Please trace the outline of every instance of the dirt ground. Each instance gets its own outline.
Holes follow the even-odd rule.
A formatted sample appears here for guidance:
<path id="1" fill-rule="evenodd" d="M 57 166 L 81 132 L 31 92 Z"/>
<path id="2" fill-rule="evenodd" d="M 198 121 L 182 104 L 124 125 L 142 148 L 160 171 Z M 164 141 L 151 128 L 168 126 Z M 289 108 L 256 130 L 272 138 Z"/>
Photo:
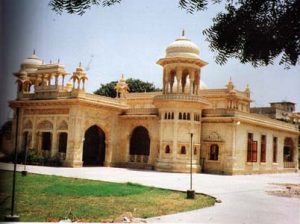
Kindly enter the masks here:
<path id="1" fill-rule="evenodd" d="M 285 197 L 300 198 L 300 184 L 296 184 L 280 183 L 272 183 L 271 185 L 275 186 L 277 189 L 271 191 L 267 191 L 268 193 L 272 195 Z"/>

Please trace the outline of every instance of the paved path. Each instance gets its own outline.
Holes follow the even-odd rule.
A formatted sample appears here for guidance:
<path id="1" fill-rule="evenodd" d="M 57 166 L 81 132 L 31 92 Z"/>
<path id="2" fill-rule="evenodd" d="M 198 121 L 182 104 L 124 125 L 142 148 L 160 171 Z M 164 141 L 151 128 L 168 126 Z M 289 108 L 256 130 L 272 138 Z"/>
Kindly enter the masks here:
<path id="1" fill-rule="evenodd" d="M 278 188 L 271 183 L 295 183 L 300 184 L 300 173 L 289 173 L 285 174 L 251 175 L 229 176 L 202 174 L 193 174 L 193 184 L 195 191 L 215 196 L 223 202 L 213 207 L 165 216 L 150 218 L 148 222 L 190 222 L 204 223 L 257 224 L 273 224 L 277 223 L 284 224 L 300 224 L 300 198 L 289 198 L 270 195 L 266 192 Z M 34 173 L 72 177 L 115 182 L 130 182 L 139 183 L 145 185 L 185 191 L 189 186 L 189 175 L 185 174 L 149 171 L 134 170 L 122 168 L 90 167 L 92 168 L 60 168 L 33 166 L 27 166 L 28 172 Z M 12 164 L 0 164 L 0 169 L 12 170 Z M 23 170 L 23 166 L 18 166 L 18 170 Z"/>

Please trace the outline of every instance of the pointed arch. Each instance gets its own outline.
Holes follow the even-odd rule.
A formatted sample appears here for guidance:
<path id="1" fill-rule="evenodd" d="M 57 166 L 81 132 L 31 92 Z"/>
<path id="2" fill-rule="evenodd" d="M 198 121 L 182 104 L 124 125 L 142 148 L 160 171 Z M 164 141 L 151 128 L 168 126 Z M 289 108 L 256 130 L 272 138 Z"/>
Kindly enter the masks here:
<path id="1" fill-rule="evenodd" d="M 141 126 L 136 126 L 132 132 L 132 134 L 130 140 L 130 149 L 129 151 L 130 155 L 145 155 L 149 156 L 150 152 L 150 139 L 148 130 L 145 127 Z"/>
<path id="2" fill-rule="evenodd" d="M 105 152 L 106 148 L 105 139 L 105 133 L 101 128 L 96 125 L 92 126 L 86 130 L 84 138 L 83 152 L 82 156 L 83 166 L 103 166 L 105 161 Z"/>

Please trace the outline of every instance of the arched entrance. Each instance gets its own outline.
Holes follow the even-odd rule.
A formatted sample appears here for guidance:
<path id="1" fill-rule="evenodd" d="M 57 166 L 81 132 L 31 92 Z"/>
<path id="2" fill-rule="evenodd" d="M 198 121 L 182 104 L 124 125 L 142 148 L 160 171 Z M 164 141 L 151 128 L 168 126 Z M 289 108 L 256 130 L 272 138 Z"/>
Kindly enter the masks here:
<path id="1" fill-rule="evenodd" d="M 150 153 L 150 139 L 148 131 L 145 127 L 141 126 L 137 126 L 133 131 L 130 140 L 130 148 L 129 153 L 132 158 L 131 159 L 132 162 L 146 162 L 148 161 L 148 157 Z"/>
<path id="2" fill-rule="evenodd" d="M 104 165 L 105 157 L 105 135 L 104 131 L 100 128 L 95 125 L 91 127 L 85 132 L 85 137 L 83 149 L 83 166 L 102 166 Z"/>

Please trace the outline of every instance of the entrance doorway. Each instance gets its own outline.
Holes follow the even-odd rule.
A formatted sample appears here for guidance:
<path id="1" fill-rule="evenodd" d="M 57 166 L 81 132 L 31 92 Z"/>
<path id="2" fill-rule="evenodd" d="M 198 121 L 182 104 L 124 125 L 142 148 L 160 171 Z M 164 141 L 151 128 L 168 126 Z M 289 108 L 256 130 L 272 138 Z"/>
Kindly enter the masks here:
<path id="1" fill-rule="evenodd" d="M 105 157 L 105 135 L 104 131 L 100 128 L 95 125 L 91 127 L 85 132 L 85 137 L 83 149 L 83 166 L 102 166 L 104 165 Z"/>
<path id="2" fill-rule="evenodd" d="M 130 155 L 140 155 L 149 156 L 150 152 L 150 139 L 148 131 L 145 127 L 141 126 L 138 126 L 133 130 L 132 135 L 130 141 Z"/>

